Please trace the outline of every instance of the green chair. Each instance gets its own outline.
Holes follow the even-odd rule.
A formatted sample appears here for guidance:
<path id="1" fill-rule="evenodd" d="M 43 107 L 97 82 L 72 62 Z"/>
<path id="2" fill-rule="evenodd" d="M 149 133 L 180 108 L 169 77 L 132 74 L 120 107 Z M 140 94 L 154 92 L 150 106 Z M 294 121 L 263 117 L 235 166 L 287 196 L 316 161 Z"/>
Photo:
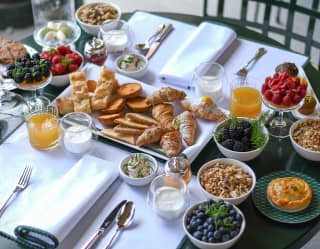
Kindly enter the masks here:
<path id="1" fill-rule="evenodd" d="M 298 4 L 296 0 L 285 1 L 283 0 L 242 0 L 242 4 L 240 4 L 240 12 L 238 18 L 225 16 L 225 11 L 224 11 L 226 3 L 232 1 L 220 0 L 217 2 L 209 0 L 204 0 L 203 9 L 203 16 L 212 16 L 214 20 L 221 21 L 234 25 L 242 26 L 256 30 L 267 36 L 274 38 L 275 34 L 279 36 L 280 35 L 282 39 L 276 39 L 287 47 L 309 56 L 313 64 L 320 65 L 320 38 L 316 39 L 314 32 L 317 27 L 316 20 L 320 26 L 320 21 L 319 0 L 311 0 L 305 1 L 310 7 L 306 7 Z M 304 29 L 297 32 L 293 30 L 294 22 L 298 20 L 295 18 L 302 18 L 306 19 Z M 211 6 L 213 2 L 217 3 L 217 12 L 214 16 L 208 14 L 212 8 Z M 296 44 L 299 43 L 305 48 L 299 51 L 294 47 L 292 45 L 292 41 L 296 41 Z M 254 12 L 254 16 L 252 19 L 248 14 L 249 10 Z M 276 10 L 276 14 L 272 16 L 272 11 Z M 259 23 L 258 17 L 262 15 L 261 21 Z M 279 25 L 279 23 L 284 23 L 283 25 Z M 232 11 L 236 11 L 235 7 Z"/>

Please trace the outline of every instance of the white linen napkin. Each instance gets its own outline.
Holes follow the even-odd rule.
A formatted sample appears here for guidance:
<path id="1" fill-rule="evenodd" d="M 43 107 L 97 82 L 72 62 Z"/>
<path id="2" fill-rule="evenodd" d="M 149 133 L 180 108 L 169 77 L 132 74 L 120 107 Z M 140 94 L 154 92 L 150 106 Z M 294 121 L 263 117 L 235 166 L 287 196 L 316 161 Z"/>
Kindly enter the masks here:
<path id="1" fill-rule="evenodd" d="M 97 200 L 116 179 L 118 175 L 117 167 L 113 167 L 112 163 L 86 154 L 69 172 L 60 179 L 48 194 L 41 199 L 31 212 L 26 214 L 25 219 L 19 224 L 38 228 L 50 233 L 55 236 L 61 241 L 67 236 L 74 227 L 94 204 Z"/>
<path id="2" fill-rule="evenodd" d="M 162 82 L 177 85 L 184 87 L 189 87 L 191 84 L 193 70 L 201 63 L 207 61 L 215 62 L 232 43 L 236 38 L 236 34 L 232 29 L 222 26 L 206 22 L 203 22 L 192 34 L 189 38 L 171 58 L 167 64 L 163 68 L 160 72 L 159 77 Z"/>

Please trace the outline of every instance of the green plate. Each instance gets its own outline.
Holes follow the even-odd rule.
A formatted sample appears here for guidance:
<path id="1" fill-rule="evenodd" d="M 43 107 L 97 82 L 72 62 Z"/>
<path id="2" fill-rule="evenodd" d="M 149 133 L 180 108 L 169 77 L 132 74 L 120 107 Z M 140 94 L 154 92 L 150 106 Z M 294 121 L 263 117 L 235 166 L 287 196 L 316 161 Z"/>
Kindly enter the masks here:
<path id="1" fill-rule="evenodd" d="M 314 179 L 306 175 L 299 172 L 291 171 L 277 171 L 265 176 L 261 177 L 257 182 L 252 194 L 252 198 L 255 205 L 258 210 L 263 214 L 269 218 L 276 221 L 283 223 L 293 224 L 306 222 L 311 220 L 317 217 L 320 213 L 320 203 L 319 205 L 320 197 L 320 184 Z M 294 213 L 289 213 L 281 211 L 273 207 L 269 202 L 267 198 L 267 187 L 270 181 L 276 178 L 280 178 L 283 177 L 298 177 L 306 181 L 310 186 L 312 190 L 312 198 L 310 203 L 308 207 L 301 211 Z"/>

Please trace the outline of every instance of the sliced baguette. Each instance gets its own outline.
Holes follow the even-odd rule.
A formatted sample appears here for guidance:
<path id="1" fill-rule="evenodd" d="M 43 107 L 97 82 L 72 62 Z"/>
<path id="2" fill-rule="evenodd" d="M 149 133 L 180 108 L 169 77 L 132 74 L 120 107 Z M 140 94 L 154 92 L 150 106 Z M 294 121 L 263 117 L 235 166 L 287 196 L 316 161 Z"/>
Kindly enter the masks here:
<path id="1" fill-rule="evenodd" d="M 144 131 L 144 129 L 138 129 L 130 127 L 128 127 L 121 125 L 116 125 L 118 126 L 114 127 L 114 131 L 115 131 L 121 134 L 136 135 L 141 135 Z"/>
<path id="2" fill-rule="evenodd" d="M 135 145 L 135 139 L 133 135 L 122 134 L 117 132 L 112 129 L 105 129 L 100 131 L 101 134 L 109 137 L 123 141 L 130 144 Z"/>
<path id="3" fill-rule="evenodd" d="M 114 114 L 110 114 L 102 115 L 97 116 L 98 120 L 104 125 L 111 126 L 115 126 L 116 124 L 114 122 L 115 119 L 124 117 L 124 114 L 122 113 L 118 113 Z"/>
<path id="4" fill-rule="evenodd" d="M 124 118 L 119 118 L 114 120 L 114 123 L 124 125 L 122 126 L 129 127 L 139 129 L 145 129 L 149 127 L 150 126 L 138 123 L 128 120 Z"/>
<path id="5" fill-rule="evenodd" d="M 157 121 L 150 117 L 146 115 L 138 113 L 127 113 L 125 116 L 126 119 L 129 119 L 135 122 L 147 125 L 159 125 L 159 123 Z"/>

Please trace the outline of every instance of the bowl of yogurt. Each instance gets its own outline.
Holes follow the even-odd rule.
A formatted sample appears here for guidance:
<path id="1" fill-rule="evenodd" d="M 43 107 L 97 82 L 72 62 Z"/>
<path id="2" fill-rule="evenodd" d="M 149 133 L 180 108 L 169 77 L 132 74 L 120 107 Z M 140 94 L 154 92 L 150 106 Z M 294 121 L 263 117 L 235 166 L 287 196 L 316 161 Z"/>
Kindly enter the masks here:
<path id="1" fill-rule="evenodd" d="M 115 65 L 116 71 L 124 75 L 134 78 L 140 78 L 144 76 L 146 74 L 148 66 L 148 61 L 146 57 L 142 55 L 138 54 L 129 53 L 129 54 L 122 55 L 118 57 L 115 61 Z"/>

